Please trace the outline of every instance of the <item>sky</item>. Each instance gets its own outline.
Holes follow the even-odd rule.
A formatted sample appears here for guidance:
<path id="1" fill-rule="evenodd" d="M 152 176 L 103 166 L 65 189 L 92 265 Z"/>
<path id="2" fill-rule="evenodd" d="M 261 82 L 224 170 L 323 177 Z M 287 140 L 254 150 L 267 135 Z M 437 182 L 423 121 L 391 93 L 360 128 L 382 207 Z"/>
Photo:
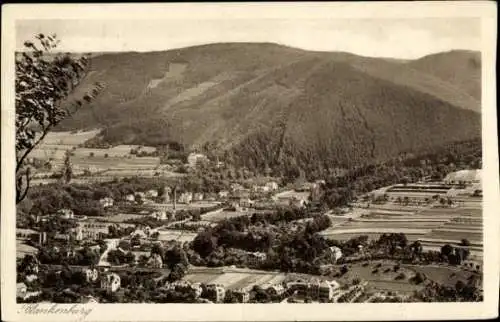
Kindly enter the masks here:
<path id="1" fill-rule="evenodd" d="M 59 50 L 75 52 L 132 51 L 142 52 L 164 50 L 218 42 L 272 42 L 308 50 L 331 51 L 343 51 L 365 56 L 410 59 L 418 58 L 433 53 L 456 49 L 481 50 L 481 27 L 479 18 L 455 17 L 395 19 L 391 18 L 316 18 L 298 17 L 294 19 L 278 18 L 260 18 L 236 19 L 222 16 L 218 18 L 210 17 L 193 19 L 138 19 L 134 20 L 106 19 L 70 19 L 16 20 L 16 49 L 21 50 L 25 41 L 33 38 L 36 33 L 56 34 L 60 40 Z"/>

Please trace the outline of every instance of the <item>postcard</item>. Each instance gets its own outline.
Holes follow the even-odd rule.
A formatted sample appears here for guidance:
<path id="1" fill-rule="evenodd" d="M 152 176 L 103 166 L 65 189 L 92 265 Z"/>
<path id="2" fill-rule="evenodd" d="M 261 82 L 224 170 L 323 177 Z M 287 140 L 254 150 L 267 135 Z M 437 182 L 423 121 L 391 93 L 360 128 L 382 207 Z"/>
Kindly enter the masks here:
<path id="1" fill-rule="evenodd" d="M 480 319 L 497 317 L 499 292 L 499 181 L 495 70 L 496 58 L 496 3 L 483 1 L 419 2 L 259 3 L 13 4 L 2 7 L 2 101 L 1 108 L 2 168 L 1 227 L 2 321 L 287 321 Z"/>

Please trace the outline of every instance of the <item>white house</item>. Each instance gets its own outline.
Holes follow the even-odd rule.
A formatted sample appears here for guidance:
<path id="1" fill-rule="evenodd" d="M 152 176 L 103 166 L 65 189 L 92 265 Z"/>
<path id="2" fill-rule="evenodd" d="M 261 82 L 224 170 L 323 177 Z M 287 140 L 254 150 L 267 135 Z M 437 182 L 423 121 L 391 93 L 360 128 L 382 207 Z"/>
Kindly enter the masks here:
<path id="1" fill-rule="evenodd" d="M 202 201 L 204 198 L 204 194 L 202 193 L 194 193 L 193 198 L 194 201 Z"/>
<path id="2" fill-rule="evenodd" d="M 16 286 L 16 297 L 25 299 L 27 292 L 27 288 L 26 284 L 22 283 L 17 283 Z"/>
<path id="3" fill-rule="evenodd" d="M 273 181 L 269 181 L 271 182 L 267 182 L 265 186 L 269 188 L 269 190 L 274 191 L 279 189 L 279 187 L 278 183 L 277 183 Z"/>
<path id="4" fill-rule="evenodd" d="M 221 190 L 223 191 L 219 191 L 218 196 L 220 198 L 227 198 L 229 195 L 229 191 L 225 190 Z"/>
<path id="5" fill-rule="evenodd" d="M 330 253 L 332 256 L 335 262 L 339 260 L 342 256 L 342 252 L 340 248 L 335 246 L 333 246 L 329 248 Z"/>
<path id="6" fill-rule="evenodd" d="M 105 208 L 112 207 L 114 204 L 114 199 L 109 197 L 107 197 L 100 199 L 99 202 L 101 206 L 101 207 Z"/>
<path id="7" fill-rule="evenodd" d="M 74 214 L 72 210 L 70 209 L 60 209 L 57 213 L 61 218 L 66 219 L 72 219 L 74 216 Z"/>
<path id="8" fill-rule="evenodd" d="M 121 281 L 119 275 L 115 274 L 117 273 L 106 272 L 105 273 L 101 275 L 101 284 L 100 282 L 101 289 L 105 290 L 108 292 L 115 292 L 119 289 L 121 285 Z"/>
<path id="9" fill-rule="evenodd" d="M 156 211 L 152 213 L 148 216 L 155 218 L 157 220 L 161 220 L 159 221 L 165 220 L 167 219 L 167 215 L 166 211 Z"/>
<path id="10" fill-rule="evenodd" d="M 307 205 L 308 201 L 300 198 L 294 198 L 296 197 L 292 198 L 291 198 L 289 202 L 290 206 L 296 207 L 299 208 L 303 208 Z"/>
<path id="11" fill-rule="evenodd" d="M 86 280 L 87 282 L 92 283 L 97 281 L 99 276 L 98 271 L 96 268 L 89 268 L 85 270 L 85 274 Z"/>
<path id="12" fill-rule="evenodd" d="M 158 191 L 153 189 L 148 191 L 145 194 L 146 197 L 149 198 L 154 198 L 158 197 Z"/>
<path id="13" fill-rule="evenodd" d="M 245 303 L 249 301 L 250 297 L 248 290 L 244 289 L 235 289 L 237 290 L 233 290 L 233 294 L 240 303 Z"/>
<path id="14" fill-rule="evenodd" d="M 207 286 L 207 291 L 209 294 L 209 298 L 214 302 L 223 302 L 225 298 L 225 289 L 222 285 L 218 284 L 210 284 L 208 285 Z"/>
<path id="15" fill-rule="evenodd" d="M 138 238 L 141 239 L 146 239 L 148 237 L 148 233 L 145 230 L 141 229 L 136 229 L 135 231 L 130 234 L 130 235 L 132 238 L 136 236 L 140 237 Z"/>
<path id="16" fill-rule="evenodd" d="M 25 279 L 26 282 L 30 283 L 38 279 L 38 276 L 34 274 L 29 274 L 31 275 L 27 275 Z"/>
<path id="17" fill-rule="evenodd" d="M 467 184 L 477 184 L 482 182 L 482 170 L 480 169 L 477 169 L 473 170 L 462 170 L 450 173 L 442 180 L 447 184 L 458 184 L 462 183 Z"/>
<path id="18" fill-rule="evenodd" d="M 149 259 L 147 264 L 149 267 L 156 268 L 161 268 L 163 267 L 163 263 L 162 259 L 160 255 L 155 253 L 156 254 L 152 254 L 152 255 Z"/>
<path id="19" fill-rule="evenodd" d="M 190 153 L 187 159 L 188 164 L 190 167 L 194 167 L 198 165 L 201 162 L 207 162 L 208 160 L 208 159 L 204 154 L 198 153 Z"/>
<path id="20" fill-rule="evenodd" d="M 193 194 L 190 192 L 183 192 L 179 197 L 178 201 L 179 203 L 190 204 L 193 199 Z"/>
<path id="21" fill-rule="evenodd" d="M 271 285 L 265 290 L 269 293 L 276 296 L 282 295 L 285 291 L 284 286 L 281 284 L 274 284 L 272 285 Z"/>

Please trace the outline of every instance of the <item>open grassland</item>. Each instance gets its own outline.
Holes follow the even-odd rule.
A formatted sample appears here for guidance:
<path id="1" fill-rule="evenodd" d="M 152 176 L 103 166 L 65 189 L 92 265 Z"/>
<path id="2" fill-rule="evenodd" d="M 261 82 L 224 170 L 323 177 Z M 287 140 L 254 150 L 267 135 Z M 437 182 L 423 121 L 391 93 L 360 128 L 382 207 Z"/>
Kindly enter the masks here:
<path id="1" fill-rule="evenodd" d="M 158 230 L 159 234 L 158 240 L 165 241 L 175 240 L 181 242 L 189 242 L 195 239 L 195 238 L 197 234 L 192 232 L 188 232 L 181 230 Z"/>
<path id="2" fill-rule="evenodd" d="M 443 207 L 430 205 L 414 206 L 405 206 L 393 203 L 388 203 L 381 205 L 372 205 L 355 215 L 349 213 L 342 216 L 329 216 L 332 220 L 332 226 L 321 233 L 325 237 L 338 240 L 345 240 L 362 235 L 366 235 L 371 239 L 376 239 L 385 233 L 404 233 L 410 241 L 420 240 L 426 249 L 439 249 L 443 244 L 448 243 L 458 245 L 463 238 L 471 241 L 471 251 L 480 256 L 482 249 L 482 203 L 476 198 L 463 198 L 452 207 Z"/>
<path id="3" fill-rule="evenodd" d="M 134 219 L 144 217 L 143 215 L 135 214 L 129 214 L 122 213 L 115 215 L 111 216 L 107 216 L 103 218 L 105 221 L 112 222 L 121 223 L 131 219 Z"/>
<path id="4" fill-rule="evenodd" d="M 100 128 L 95 130 L 88 131 L 70 132 L 66 131 L 60 132 L 49 132 L 44 139 L 41 146 L 48 145 L 63 145 L 76 146 L 83 143 L 88 140 L 96 136 L 100 132 Z"/>
<path id="5" fill-rule="evenodd" d="M 17 239 L 16 240 L 16 257 L 19 258 L 24 258 L 25 255 L 35 255 L 38 251 L 36 248 L 29 245 L 25 244 L 23 240 Z"/>
<path id="6" fill-rule="evenodd" d="M 209 284 L 211 283 L 223 285 L 227 289 L 235 290 L 238 289 L 251 288 L 255 285 L 266 286 L 274 284 L 278 284 L 284 281 L 288 278 L 290 274 L 278 272 L 264 271 L 248 269 L 226 268 L 192 267 L 183 279 L 192 283 L 204 283 Z M 310 275 L 308 278 L 312 278 Z"/>
<path id="7" fill-rule="evenodd" d="M 465 282 L 473 273 L 462 270 L 457 267 L 446 266 L 416 265 L 409 265 L 401 264 L 399 269 L 395 272 L 394 268 L 397 263 L 393 261 L 383 260 L 370 262 L 368 265 L 361 263 L 355 263 L 348 265 L 349 271 L 337 280 L 342 283 L 347 283 L 351 281 L 355 278 L 359 278 L 368 281 L 368 288 L 377 291 L 395 291 L 409 294 L 424 287 L 424 284 L 416 285 L 410 280 L 419 272 L 426 275 L 427 279 L 447 285 L 454 286 L 458 280 Z M 395 278 L 401 274 L 405 276 L 399 280 Z"/>
<path id="8" fill-rule="evenodd" d="M 80 146 L 87 140 L 97 135 L 99 130 L 73 133 L 67 132 L 50 132 L 45 139 L 29 156 L 32 157 L 47 160 L 51 160 L 53 171 L 57 171 L 62 167 L 64 160 L 66 151 L 70 151 L 71 155 L 71 162 L 75 171 L 79 171 L 88 170 L 92 172 L 99 172 L 103 175 L 116 177 L 137 176 L 135 175 L 150 177 L 157 175 L 160 167 L 160 159 L 157 157 L 138 157 L 130 154 L 132 149 L 148 152 L 153 152 L 157 149 L 153 147 L 144 147 L 136 145 L 118 145 L 107 149 L 89 148 L 84 148 Z M 162 175 L 172 176 L 176 175 L 170 172 L 160 171 Z M 44 180 L 37 183 L 46 183 Z"/>
<path id="9" fill-rule="evenodd" d="M 252 211 L 216 211 L 202 215 L 202 217 L 204 221 L 215 222 L 219 222 L 226 219 L 242 216 L 249 216 L 255 212 Z"/>

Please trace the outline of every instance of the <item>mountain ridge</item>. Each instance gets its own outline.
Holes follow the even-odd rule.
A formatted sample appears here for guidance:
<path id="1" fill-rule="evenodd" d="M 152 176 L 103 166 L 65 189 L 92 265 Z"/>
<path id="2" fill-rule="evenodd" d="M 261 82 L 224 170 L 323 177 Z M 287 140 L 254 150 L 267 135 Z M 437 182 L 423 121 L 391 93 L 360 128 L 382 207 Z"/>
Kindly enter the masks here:
<path id="1" fill-rule="evenodd" d="M 92 70 L 75 95 L 83 92 L 95 81 L 103 82 L 107 87 L 90 107 L 80 111 L 60 126 L 59 130 L 103 127 L 107 129 L 98 140 L 114 144 L 129 143 L 156 145 L 178 142 L 190 149 L 200 149 L 209 144 L 216 144 L 221 151 L 237 152 L 256 164 L 273 163 L 282 154 L 294 154 L 303 159 L 308 155 L 314 158 L 318 155 L 331 162 L 363 162 L 369 159 L 384 159 L 402 150 L 466 139 L 480 136 L 480 97 L 476 96 L 481 79 L 475 76 L 467 83 L 469 73 L 480 73 L 480 56 L 476 53 L 452 53 L 452 63 L 443 64 L 444 56 L 435 54 L 410 61 L 393 61 L 385 58 L 370 58 L 342 52 L 315 52 L 269 43 L 218 43 L 158 52 L 105 54 L 92 58 Z M 252 146 L 242 149 L 240 145 L 271 133 L 281 139 L 270 137 L 268 141 L 272 149 L 261 146 Z M 441 64 L 447 67 L 433 70 L 432 66 Z M 284 127 L 288 132 L 278 133 Z"/>

